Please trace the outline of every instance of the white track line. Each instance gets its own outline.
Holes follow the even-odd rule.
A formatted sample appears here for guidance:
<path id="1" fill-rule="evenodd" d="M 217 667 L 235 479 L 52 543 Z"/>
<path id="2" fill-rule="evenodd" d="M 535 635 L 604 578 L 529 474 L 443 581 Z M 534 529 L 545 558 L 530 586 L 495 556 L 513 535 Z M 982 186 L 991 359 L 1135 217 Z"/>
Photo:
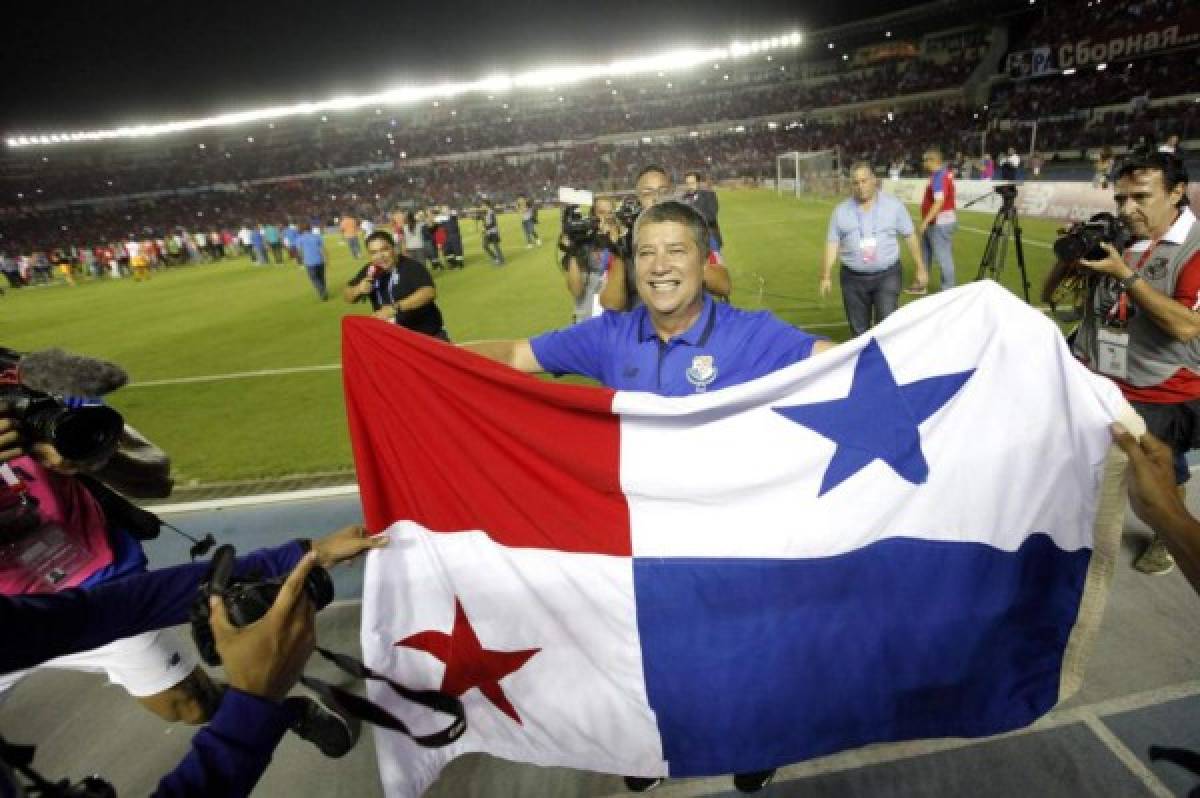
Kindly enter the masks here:
<path id="1" fill-rule="evenodd" d="M 1131 750 L 1096 716 L 1085 718 L 1085 725 L 1112 753 L 1156 798 L 1173 798 L 1174 794 L 1138 756 Z"/>
<path id="2" fill-rule="evenodd" d="M 208 382 L 275 376 L 289 374 L 341 370 L 341 364 L 324 364 L 326 365 L 307 366 L 273 369 L 213 375 L 174 378 L 137 382 L 129 384 L 126 388 L 151 387 Z"/>
<path id="3" fill-rule="evenodd" d="M 148 506 L 156 514 L 182 513 L 281 503 L 343 496 L 356 495 L 359 490 L 357 484 L 352 484 L 255 495 L 222 498 Z"/>

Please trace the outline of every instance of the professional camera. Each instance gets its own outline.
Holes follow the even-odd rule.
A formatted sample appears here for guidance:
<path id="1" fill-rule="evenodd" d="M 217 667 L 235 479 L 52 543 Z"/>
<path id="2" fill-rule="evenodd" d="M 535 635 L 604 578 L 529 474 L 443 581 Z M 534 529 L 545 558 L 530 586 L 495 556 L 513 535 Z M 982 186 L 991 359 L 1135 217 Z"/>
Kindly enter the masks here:
<path id="1" fill-rule="evenodd" d="M 598 231 L 599 227 L 599 219 L 593 216 L 584 216 L 578 205 L 569 205 L 564 207 L 562 212 L 561 229 L 569 240 L 572 248 L 578 247 L 592 240 Z"/>
<path id="2" fill-rule="evenodd" d="M 1127 223 L 1119 217 L 1107 212 L 1103 212 L 1094 215 L 1085 222 L 1080 222 L 1073 225 L 1059 239 L 1054 242 L 1053 249 L 1057 257 L 1064 262 L 1074 262 L 1083 259 L 1103 259 L 1108 255 L 1099 244 L 1108 242 L 1119 252 L 1124 251 L 1133 240 L 1133 232 Z"/>
<path id="3" fill-rule="evenodd" d="M 1003 184 L 994 187 L 994 192 L 1000 195 L 1005 204 L 1013 202 L 1016 198 L 1019 190 L 1015 184 Z"/>
<path id="4" fill-rule="evenodd" d="M 615 216 L 622 226 L 626 228 L 632 228 L 632 226 L 643 210 L 639 200 L 634 196 L 627 196 L 620 204 L 615 211 Z"/>
<path id="5" fill-rule="evenodd" d="M 82 462 L 107 459 L 115 451 L 125 424 L 118 412 L 104 405 L 83 403 L 72 400 L 65 402 L 54 396 L 19 384 L 0 384 L 0 402 L 7 405 L 10 414 L 18 423 L 26 440 L 50 442 L 65 459 Z"/>
<path id="6" fill-rule="evenodd" d="M 222 545 L 214 554 L 208 575 L 200 584 L 198 594 L 193 604 L 191 616 L 192 635 L 202 659 L 211 666 L 219 665 L 221 661 L 210 626 L 211 611 L 209 604 L 210 596 L 219 596 L 224 603 L 231 623 L 238 627 L 250 625 L 263 617 L 274 603 L 285 578 L 262 579 L 233 577 L 233 571 L 236 563 L 234 546 Z M 332 602 L 334 594 L 333 583 L 327 571 L 320 566 L 314 566 L 304 581 L 304 590 L 318 611 Z"/>

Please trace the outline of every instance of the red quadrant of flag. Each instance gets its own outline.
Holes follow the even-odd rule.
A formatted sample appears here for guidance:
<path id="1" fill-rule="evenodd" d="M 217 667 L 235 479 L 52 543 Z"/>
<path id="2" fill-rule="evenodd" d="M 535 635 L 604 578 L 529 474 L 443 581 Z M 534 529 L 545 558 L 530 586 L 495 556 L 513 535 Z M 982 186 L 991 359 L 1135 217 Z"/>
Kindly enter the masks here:
<path id="1" fill-rule="evenodd" d="M 342 321 L 342 358 L 347 414 L 367 527 L 377 533 L 398 520 L 413 520 L 437 532 L 481 530 L 501 545 L 626 556 L 631 554 L 628 508 L 620 484 L 620 421 L 611 411 L 613 390 L 544 382 L 435 339 L 370 318 L 349 317 Z M 404 477 L 415 465 L 425 475 L 419 490 Z"/>

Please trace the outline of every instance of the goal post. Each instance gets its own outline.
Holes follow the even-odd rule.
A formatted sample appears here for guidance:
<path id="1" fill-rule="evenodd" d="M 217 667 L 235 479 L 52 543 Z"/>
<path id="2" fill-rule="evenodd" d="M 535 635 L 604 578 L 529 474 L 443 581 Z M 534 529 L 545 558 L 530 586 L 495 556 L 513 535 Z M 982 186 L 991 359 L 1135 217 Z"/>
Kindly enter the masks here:
<path id="1" fill-rule="evenodd" d="M 806 152 L 794 151 L 779 154 L 776 158 L 777 175 L 776 180 L 777 193 L 789 193 L 798 196 L 805 194 L 838 195 L 842 192 L 841 164 L 838 150 L 833 149 Z"/>

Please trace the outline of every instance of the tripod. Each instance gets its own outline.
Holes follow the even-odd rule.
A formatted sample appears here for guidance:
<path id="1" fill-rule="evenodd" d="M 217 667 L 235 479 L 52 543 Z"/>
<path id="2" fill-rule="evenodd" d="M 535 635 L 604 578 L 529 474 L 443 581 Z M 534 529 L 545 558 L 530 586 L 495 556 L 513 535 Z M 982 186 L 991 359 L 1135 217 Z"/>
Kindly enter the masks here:
<path id="1" fill-rule="evenodd" d="M 1009 236 L 1013 239 L 1017 261 L 1021 276 L 1024 298 L 1028 304 L 1030 300 L 1029 290 L 1030 286 L 1026 268 L 1019 221 L 1015 201 L 1017 193 L 1015 186 L 1001 186 L 995 189 L 1002 199 L 1002 207 L 997 213 L 980 264 L 976 280 L 988 278 L 998 281 L 1005 265 Z M 963 207 L 966 207 L 983 199 L 986 194 Z"/>

